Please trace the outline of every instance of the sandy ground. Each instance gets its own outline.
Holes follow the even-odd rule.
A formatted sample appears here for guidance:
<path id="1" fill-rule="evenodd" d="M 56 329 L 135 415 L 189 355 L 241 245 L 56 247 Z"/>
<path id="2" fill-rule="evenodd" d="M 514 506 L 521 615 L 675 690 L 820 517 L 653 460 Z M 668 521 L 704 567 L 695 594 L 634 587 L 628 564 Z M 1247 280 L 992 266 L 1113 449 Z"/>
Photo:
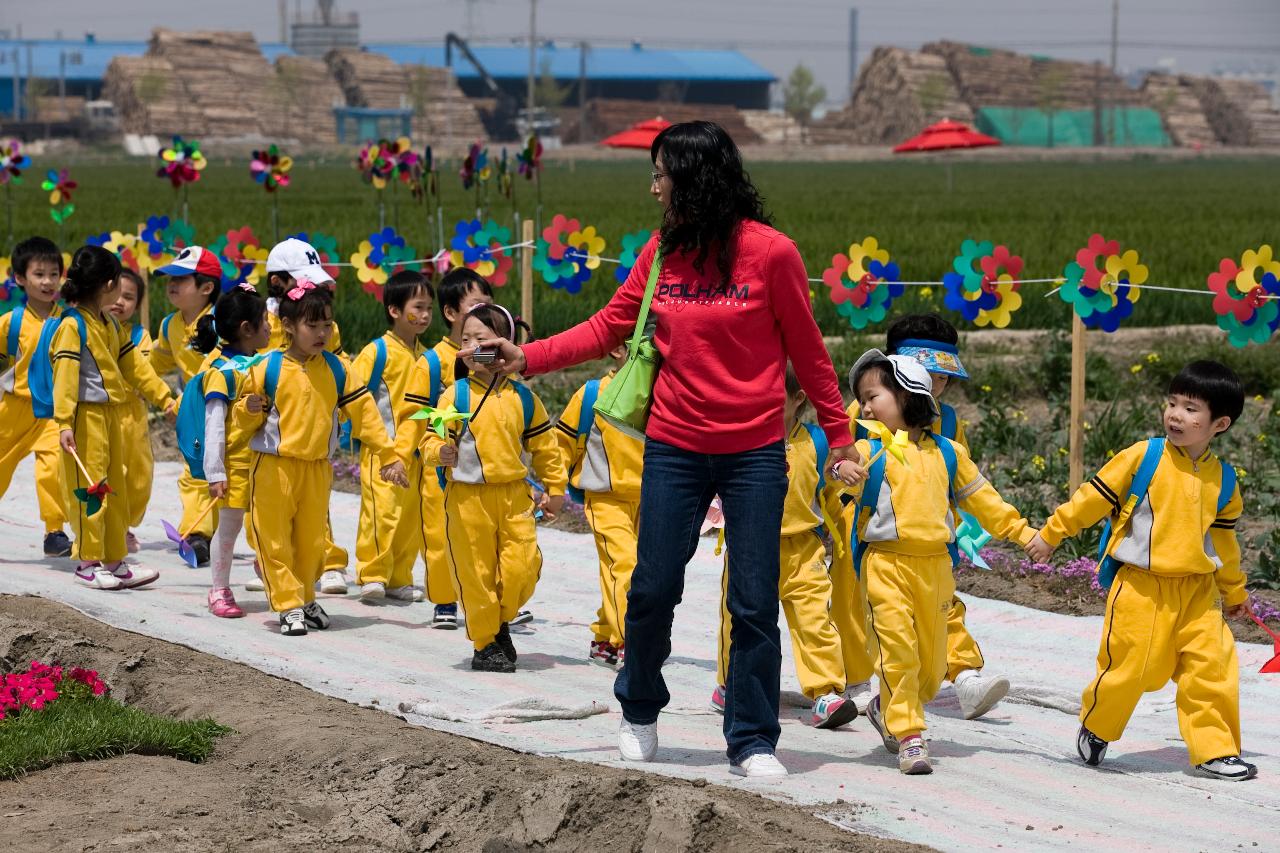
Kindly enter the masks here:
<path id="1" fill-rule="evenodd" d="M 1215 850 L 1242 845 L 1269 848 L 1280 825 L 1280 738 L 1274 724 L 1280 681 L 1256 673 L 1271 649 L 1240 645 L 1244 754 L 1263 768 L 1259 780 L 1237 786 L 1192 775 L 1177 732 L 1171 688 L 1146 697 L 1102 771 L 1083 768 L 1073 754 L 1079 692 L 1092 674 L 1100 619 L 1046 613 L 994 600 L 970 599 L 970 624 L 983 647 L 990 671 L 1008 675 L 1015 685 L 1011 699 L 981 721 L 965 722 L 949 688 L 930 706 L 929 733 L 937 772 L 928 778 L 903 778 L 864 719 L 836 733 L 811 729 L 794 693 L 785 693 L 780 757 L 793 773 L 782 783 L 742 783 L 729 776 L 718 719 L 705 705 L 714 683 L 714 636 L 720 564 L 707 540 L 690 567 L 666 673 L 674 700 L 661 721 L 659 761 L 641 767 L 654 773 L 732 786 L 814 808 L 843 826 L 953 851 L 1003 846 L 1091 849 Z M 532 607 L 538 618 L 515 637 L 522 669 L 512 677 L 469 672 L 469 645 L 461 634 L 426 629 L 428 606 L 368 607 L 351 597 L 325 600 L 335 627 L 302 639 L 281 639 L 260 595 L 241 595 L 251 614 L 242 621 L 215 620 L 203 610 L 206 574 L 185 569 L 159 543 L 159 518 L 176 516 L 176 465 L 161 464 L 140 560 L 165 571 L 155 589 L 109 594 L 73 586 L 67 562 L 42 559 L 28 462 L 0 506 L 0 592 L 38 595 L 58 600 L 111 625 L 190 646 L 360 705 L 392 710 L 404 705 L 408 722 L 527 752 L 618 768 L 614 741 L 619 718 L 609 673 L 585 662 L 589 623 L 598 601 L 594 552 L 589 538 L 550 530 L 540 533 L 546 561 Z M 340 543 L 353 541 L 357 501 L 349 495 L 334 495 L 332 514 Z M 285 777 L 296 738 L 315 734 L 306 724 L 299 734 L 260 756 Z M 334 737 L 345 749 L 367 753 L 371 748 L 343 731 Z M 784 656 L 784 692 L 796 689 L 789 653 Z M 237 563 L 234 576 L 240 582 L 251 573 L 248 563 Z M 217 710 L 212 696 L 200 696 L 201 707 Z M 275 707 L 271 714 L 287 718 L 291 710 Z"/>

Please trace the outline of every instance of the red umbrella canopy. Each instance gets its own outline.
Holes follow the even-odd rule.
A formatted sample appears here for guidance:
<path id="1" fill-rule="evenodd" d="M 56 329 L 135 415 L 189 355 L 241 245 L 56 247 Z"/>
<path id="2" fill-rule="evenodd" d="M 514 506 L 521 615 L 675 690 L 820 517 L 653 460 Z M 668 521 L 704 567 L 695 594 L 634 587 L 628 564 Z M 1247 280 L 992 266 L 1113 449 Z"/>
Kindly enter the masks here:
<path id="1" fill-rule="evenodd" d="M 894 147 L 894 153 L 907 153 L 925 151 L 992 146 L 1001 144 L 999 139 L 975 131 L 964 123 L 950 120 L 945 120 L 927 127 L 918 135 Z"/>
<path id="2" fill-rule="evenodd" d="M 612 147 L 650 149 L 653 141 L 660 132 L 672 124 L 661 117 L 640 122 L 621 132 L 601 140 L 600 144 Z"/>

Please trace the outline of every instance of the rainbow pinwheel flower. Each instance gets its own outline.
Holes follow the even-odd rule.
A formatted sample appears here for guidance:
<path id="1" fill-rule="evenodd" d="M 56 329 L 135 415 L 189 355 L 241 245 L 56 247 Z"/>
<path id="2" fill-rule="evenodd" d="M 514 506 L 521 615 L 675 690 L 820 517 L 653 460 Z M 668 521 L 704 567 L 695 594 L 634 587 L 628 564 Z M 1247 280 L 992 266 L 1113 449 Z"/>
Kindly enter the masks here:
<path id="1" fill-rule="evenodd" d="M 1018 278 L 1022 273 L 1023 259 L 1011 254 L 1005 246 L 986 241 L 979 242 L 969 239 L 962 242 L 961 253 L 953 260 L 953 270 L 944 275 L 943 282 L 946 289 L 945 306 L 960 313 L 968 320 L 979 326 L 993 325 L 998 328 L 1008 327 L 1012 313 L 1022 306 Z"/>
<path id="2" fill-rule="evenodd" d="M 169 216 L 149 216 L 141 227 L 136 248 L 136 252 L 140 266 L 152 271 L 169 263 L 173 258 L 177 250 L 194 244 L 195 235 L 194 228 L 188 223 L 182 220 L 170 221 Z"/>
<path id="3" fill-rule="evenodd" d="M 228 232 L 207 247 L 218 256 L 223 266 L 222 290 L 228 290 L 237 283 L 245 282 L 256 287 L 266 276 L 265 262 L 269 254 L 269 250 L 263 246 L 250 227 L 246 226 Z"/>
<path id="4" fill-rule="evenodd" d="M 1280 268 L 1280 260 L 1275 259 L 1271 245 L 1264 245 L 1255 250 L 1251 249 L 1244 252 L 1238 265 L 1230 258 L 1221 259 L 1218 271 L 1208 276 L 1208 289 L 1215 294 L 1213 305 L 1219 327 L 1228 333 L 1230 344 L 1242 348 L 1250 343 L 1265 344 L 1280 327 Z"/>
<path id="5" fill-rule="evenodd" d="M 396 166 L 394 157 L 390 149 L 391 143 L 385 139 L 375 142 L 371 140 L 366 142 L 365 146 L 358 153 L 355 164 L 365 182 L 370 184 L 379 190 L 384 189 Z"/>
<path id="6" fill-rule="evenodd" d="M 905 289 L 903 285 L 895 283 L 900 280 L 898 265 L 889 261 L 889 251 L 880 248 L 876 238 L 869 237 L 860 243 L 851 244 L 847 253 L 833 256 L 831 265 L 823 274 L 822 279 L 828 288 L 831 301 L 837 305 L 836 312 L 845 317 L 853 328 L 861 330 L 869 324 L 882 321 L 894 299 L 902 295 Z"/>
<path id="7" fill-rule="evenodd" d="M 29 167 L 31 163 L 30 157 L 21 153 L 22 143 L 16 139 L 0 140 L 0 184 L 20 185 L 22 180 L 22 170 Z"/>
<path id="8" fill-rule="evenodd" d="M 42 189 L 50 193 L 49 202 L 51 206 L 50 213 L 51 217 L 55 223 L 62 223 L 74 213 L 75 207 L 72 201 L 72 191 L 76 189 L 78 185 L 75 181 L 71 180 L 67 169 L 57 170 L 51 169 L 46 173 L 46 178 L 42 183 Z"/>
<path id="9" fill-rule="evenodd" d="M 383 145 L 385 154 L 392 164 L 391 173 L 403 183 L 412 185 L 420 182 L 422 165 L 420 156 L 413 150 L 409 137 L 400 137 L 393 141 L 385 141 Z"/>
<path id="10" fill-rule="evenodd" d="M 620 284 L 625 282 L 636 263 L 639 255 L 652 236 L 652 231 L 638 231 L 625 234 L 622 238 L 621 243 L 622 249 L 619 255 L 619 263 L 615 270 L 615 278 Z"/>
<path id="11" fill-rule="evenodd" d="M 10 258 L 0 256 L 0 316 L 22 303 L 24 295 L 13 276 Z"/>
<path id="12" fill-rule="evenodd" d="M 508 250 L 503 248 L 511 242 L 511 229 L 504 228 L 492 220 L 482 224 L 479 219 L 459 221 L 455 227 L 455 236 L 451 239 L 449 256 L 452 266 L 466 266 L 488 279 L 494 286 L 504 286 L 514 261 Z"/>
<path id="13" fill-rule="evenodd" d="M 381 299 L 383 286 L 391 275 L 405 268 L 407 262 L 414 259 L 415 249 L 406 245 L 405 239 L 392 228 L 387 227 L 361 242 L 356 252 L 350 258 L 350 263 L 354 266 L 358 280 L 365 291 Z"/>
<path id="14" fill-rule="evenodd" d="M 337 238 L 321 232 L 300 232 L 288 236 L 311 244 L 320 256 L 322 266 L 329 275 L 337 282 L 341 268 L 337 264 L 342 263 L 338 248 Z"/>
<path id="15" fill-rule="evenodd" d="M 450 424 L 463 422 L 470 418 L 471 414 L 458 411 L 454 405 L 450 403 L 447 407 L 439 408 L 427 406 L 410 415 L 409 419 L 420 420 L 427 420 L 430 428 L 442 439 L 447 439 Z"/>
<path id="16" fill-rule="evenodd" d="M 188 141 L 179 136 L 174 136 L 172 146 L 161 150 L 160 155 L 162 164 L 156 173 L 158 177 L 167 178 L 175 189 L 199 180 L 201 171 L 206 167 L 207 161 L 199 148 L 199 142 L 194 140 Z"/>
<path id="17" fill-rule="evenodd" d="M 488 162 L 488 150 L 478 142 L 471 145 L 467 156 L 464 160 L 459 172 L 464 189 L 469 190 L 477 183 L 485 183 L 490 179 L 492 172 Z"/>
<path id="18" fill-rule="evenodd" d="M 142 272 L 143 268 L 140 258 L 146 251 L 145 244 L 140 245 L 139 236 L 116 231 L 88 237 L 86 242 L 91 245 L 100 246 L 115 254 L 120 260 L 122 265 L 138 273 Z"/>
<path id="19" fill-rule="evenodd" d="M 594 226 L 582 227 L 578 219 L 569 219 L 558 213 L 542 233 L 542 238 L 538 240 L 533 260 L 533 266 L 553 288 L 563 289 L 570 294 L 577 294 L 596 268 L 600 265 L 600 255 L 606 247 L 606 241 L 597 232 Z"/>
<path id="20" fill-rule="evenodd" d="M 518 173 L 531 181 L 540 170 L 543 147 L 537 135 L 533 134 L 529 136 L 523 149 L 517 153 Z"/>
<path id="21" fill-rule="evenodd" d="M 266 150 L 253 151 L 250 166 L 251 177 L 258 183 L 262 185 L 267 192 L 273 192 L 281 188 L 285 188 L 289 185 L 290 179 L 288 174 L 293 164 L 291 157 L 281 154 L 277 145 L 272 144 Z"/>
<path id="22" fill-rule="evenodd" d="M 1116 331 L 1123 320 L 1132 314 L 1134 304 L 1140 296 L 1139 286 L 1147 280 L 1148 268 L 1140 263 L 1138 254 L 1134 249 L 1122 253 L 1119 241 L 1108 241 L 1100 234 L 1095 233 L 1090 238 L 1086 247 L 1079 250 L 1074 261 L 1064 268 L 1064 281 L 1059 292 L 1060 298 L 1071 305 L 1087 327 L 1110 332 Z"/>

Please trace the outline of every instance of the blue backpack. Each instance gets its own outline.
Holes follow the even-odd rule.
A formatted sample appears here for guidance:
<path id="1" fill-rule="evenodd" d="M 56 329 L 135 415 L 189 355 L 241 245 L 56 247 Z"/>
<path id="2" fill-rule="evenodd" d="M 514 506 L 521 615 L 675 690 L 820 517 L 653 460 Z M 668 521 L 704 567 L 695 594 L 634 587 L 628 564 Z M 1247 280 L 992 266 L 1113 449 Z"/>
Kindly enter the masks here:
<path id="1" fill-rule="evenodd" d="M 594 406 L 599 393 L 600 379 L 592 379 L 587 382 L 584 387 L 583 399 L 576 431 L 577 440 L 581 441 L 590 434 L 594 424 Z M 567 489 L 568 496 L 575 502 L 581 505 L 585 500 L 585 495 L 580 488 L 569 485 Z"/>
<path id="2" fill-rule="evenodd" d="M 136 324 L 131 328 L 130 337 L 132 344 L 136 347 L 141 346 L 145 329 L 141 324 Z"/>
<path id="3" fill-rule="evenodd" d="M 192 477 L 198 480 L 204 480 L 203 456 L 205 440 L 205 417 L 206 403 L 203 382 L 208 371 L 202 371 L 193 376 L 185 385 L 176 420 L 176 428 L 178 445 Z M 226 367 L 230 362 L 224 358 L 218 358 L 210 367 L 222 373 L 232 400 L 236 397 L 237 378 L 235 367 Z"/>
<path id="4" fill-rule="evenodd" d="M 53 377 L 51 349 L 55 335 L 63 320 L 72 319 L 77 323 L 80 336 L 82 354 L 86 347 L 87 337 L 86 325 L 82 314 L 75 308 L 67 308 L 60 316 L 47 318 L 43 323 L 38 344 L 30 363 L 28 378 L 28 384 L 31 395 L 34 416 L 38 419 L 51 419 L 54 413 L 53 398 Z"/>
<path id="5" fill-rule="evenodd" d="M 279 350 L 273 350 L 267 355 L 264 382 L 264 393 L 272 405 L 274 404 L 283 358 L 283 352 Z M 321 352 L 334 378 L 338 399 L 342 398 L 346 383 L 346 372 L 341 360 L 338 356 L 327 350 Z"/>
<path id="6" fill-rule="evenodd" d="M 534 410 L 533 394 L 529 388 L 518 381 L 508 380 L 510 385 L 516 390 L 521 402 L 523 413 L 525 432 L 531 427 Z M 455 393 L 454 406 L 459 412 L 471 413 L 469 380 L 464 378 L 458 380 L 454 386 Z M 437 476 L 442 489 L 446 484 L 445 470 L 440 466 L 437 470 Z M 470 427 L 464 427 L 464 431 Z"/>
<path id="7" fill-rule="evenodd" d="M 1105 521 L 1100 540 L 1098 563 L 1098 582 L 1102 588 L 1109 589 L 1122 563 L 1107 554 L 1115 531 L 1123 529 L 1127 524 L 1133 511 L 1145 498 L 1163 455 L 1166 439 L 1162 437 L 1154 437 L 1149 439 L 1141 461 L 1132 479 L 1124 502 L 1114 517 Z M 1237 481 L 1235 469 L 1227 461 L 1220 460 L 1221 468 L 1220 492 L 1217 504 L 1217 515 L 1222 513 L 1234 494 Z"/>
<path id="8" fill-rule="evenodd" d="M 19 354 L 20 346 L 20 337 L 23 320 L 25 316 L 25 300 L 10 311 L 12 317 L 6 341 L 6 352 L 9 359 L 16 359 Z"/>

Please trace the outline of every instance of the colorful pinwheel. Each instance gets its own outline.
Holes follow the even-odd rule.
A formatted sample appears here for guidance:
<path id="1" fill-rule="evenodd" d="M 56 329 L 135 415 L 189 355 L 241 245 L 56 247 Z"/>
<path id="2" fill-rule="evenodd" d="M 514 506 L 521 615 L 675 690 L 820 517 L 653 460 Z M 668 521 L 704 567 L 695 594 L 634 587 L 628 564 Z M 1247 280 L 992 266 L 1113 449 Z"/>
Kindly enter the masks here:
<path id="1" fill-rule="evenodd" d="M 114 231 L 87 238 L 86 242 L 91 245 L 101 246 L 114 253 L 120 260 L 123 266 L 138 273 L 142 273 L 143 267 L 140 256 L 145 254 L 146 249 L 145 245 L 141 245 L 137 235 Z"/>
<path id="2" fill-rule="evenodd" d="M 86 505 L 86 516 L 92 516 L 100 510 L 103 502 L 107 496 L 115 492 L 109 485 L 106 477 L 95 482 L 75 450 L 71 448 L 70 452 L 86 481 L 94 484 L 92 485 L 73 489 L 73 493 L 78 500 Z"/>
<path id="3" fill-rule="evenodd" d="M 863 419 L 858 419 L 857 423 L 861 426 L 872 436 L 879 439 L 882 444 L 881 449 L 864 464 L 868 468 L 878 460 L 880 456 L 887 452 L 905 466 L 909 465 L 905 453 L 905 448 L 910 445 L 909 433 L 905 430 L 892 431 L 880 421 Z"/>
<path id="4" fill-rule="evenodd" d="M 157 173 L 158 177 L 167 178 L 175 189 L 199 180 L 201 171 L 206 167 L 207 161 L 199 148 L 199 142 L 194 140 L 187 141 L 175 134 L 171 147 L 162 149 L 160 153 L 162 164 Z"/>
<path id="5" fill-rule="evenodd" d="M 578 219 L 569 219 L 558 213 L 542 233 L 542 238 L 538 240 L 533 260 L 533 266 L 553 288 L 563 289 L 570 294 L 577 294 L 600 263 L 600 255 L 606 247 L 606 241 L 597 232 L 594 226 L 582 227 Z"/>
<path id="6" fill-rule="evenodd" d="M 488 279 L 494 286 L 504 286 L 507 281 L 507 276 L 513 265 L 513 259 L 506 248 L 511 239 L 511 232 L 490 219 L 484 224 L 479 219 L 459 221 L 455 227 L 455 235 L 451 241 L 450 261 L 453 266 L 466 266 Z"/>
<path id="7" fill-rule="evenodd" d="M 24 293 L 13 277 L 11 263 L 9 257 L 0 257 L 0 315 L 7 313 L 15 307 L 22 304 Z"/>
<path id="8" fill-rule="evenodd" d="M 278 189 L 288 187 L 290 180 L 289 173 L 293 164 L 291 157 L 281 154 L 277 145 L 273 144 L 266 149 L 253 151 L 250 165 L 250 173 L 254 181 L 262 185 L 267 192 L 274 192 Z"/>
<path id="9" fill-rule="evenodd" d="M 231 230 L 207 247 L 217 255 L 222 263 L 223 268 L 222 289 L 227 290 L 241 281 L 256 286 L 265 278 L 266 271 L 265 264 L 269 251 L 256 236 L 250 227 L 246 226 L 241 228 Z"/>
<path id="10" fill-rule="evenodd" d="M 1022 298 L 1018 291 L 1021 285 L 1018 280 L 1023 268 L 1023 259 L 1010 253 L 1007 247 L 987 241 L 980 242 L 968 239 L 961 245 L 961 253 L 953 260 L 953 269 L 944 275 L 943 282 L 946 289 L 945 306 L 960 313 L 968 320 L 979 326 L 993 325 L 998 328 L 1008 327 L 1012 313 L 1022 306 Z"/>
<path id="11" fill-rule="evenodd" d="M 1230 344 L 1242 348 L 1250 343 L 1265 344 L 1280 327 L 1280 265 L 1270 245 L 1244 251 L 1238 266 L 1231 258 L 1222 258 L 1218 270 L 1208 276 L 1208 289 L 1214 293 L 1213 305 L 1219 327 L 1228 333 Z"/>
<path id="12" fill-rule="evenodd" d="M 338 247 L 337 238 L 321 232 L 300 232 L 288 236 L 311 244 L 320 256 L 322 267 L 336 282 L 339 278 L 341 258 Z"/>
<path id="13" fill-rule="evenodd" d="M 46 178 L 42 183 L 42 189 L 49 192 L 50 214 L 55 223 L 61 224 L 75 212 L 75 207 L 72 201 L 72 191 L 76 189 L 78 185 L 75 181 L 71 180 L 67 169 L 57 170 L 51 169 L 46 173 Z"/>
<path id="14" fill-rule="evenodd" d="M 518 173 L 528 180 L 533 180 L 541 168 L 541 160 L 543 149 L 541 142 L 535 133 L 528 137 L 524 148 L 516 156 L 518 164 Z"/>
<path id="15" fill-rule="evenodd" d="M 0 184 L 20 185 L 22 181 L 22 170 L 29 167 L 31 163 L 30 157 L 21 153 L 22 143 L 16 139 L 9 139 L 0 142 Z"/>
<path id="16" fill-rule="evenodd" d="M 488 149 L 477 142 L 471 145 L 467 156 L 464 160 L 459 172 L 464 190 L 470 190 L 474 185 L 486 183 L 490 179 L 492 171 L 488 163 Z"/>
<path id="17" fill-rule="evenodd" d="M 1060 298 L 1071 305 L 1087 327 L 1110 332 L 1116 331 L 1123 320 L 1132 314 L 1134 304 L 1140 296 L 1140 285 L 1148 279 L 1148 268 L 1140 263 L 1138 253 L 1133 250 L 1121 253 L 1119 241 L 1108 241 L 1100 234 L 1096 233 L 1090 237 L 1087 246 L 1077 252 L 1076 259 L 1064 268 L 1064 281 L 1059 292 Z"/>
<path id="18" fill-rule="evenodd" d="M 869 324 L 882 321 L 894 299 L 902 295 L 905 286 L 896 283 L 901 279 L 897 264 L 890 262 L 888 251 L 880 248 L 876 237 L 867 237 L 863 242 L 851 244 L 847 253 L 833 256 L 831 265 L 823 274 L 822 279 L 828 288 L 831 301 L 837 305 L 836 311 L 847 319 L 852 328 L 861 330 Z"/>
<path id="19" fill-rule="evenodd" d="M 376 142 L 371 140 L 366 142 L 365 146 L 360 150 L 356 158 L 356 167 L 361 173 L 363 180 L 379 190 L 384 189 L 396 166 L 394 157 L 390 150 L 391 143 L 384 139 Z"/>
<path id="20" fill-rule="evenodd" d="M 425 407 L 410 415 L 410 419 L 419 420 L 427 420 L 430 428 L 442 439 L 448 439 L 449 424 L 458 423 L 471 418 L 470 414 L 458 411 L 454 405 L 450 403 L 447 407 L 439 408 L 429 406 Z"/>
<path id="21" fill-rule="evenodd" d="M 391 162 L 391 174 L 398 178 L 400 182 L 411 185 L 419 182 L 422 168 L 421 159 L 417 153 L 413 151 L 409 137 L 399 137 L 395 141 L 383 141 L 385 155 Z"/>
<path id="22" fill-rule="evenodd" d="M 985 546 L 991 538 L 991 534 L 985 530 L 974 515 L 960 510 L 961 523 L 955 532 L 956 543 L 959 550 L 966 555 L 971 563 L 978 568 L 990 570 L 990 566 L 980 554 L 980 549 Z"/>
<path id="23" fill-rule="evenodd" d="M 140 266 L 152 271 L 170 262 L 177 250 L 194 244 L 195 234 L 194 230 L 185 220 L 176 220 L 171 222 L 169 216 L 149 216 L 140 228 L 135 251 Z"/>
<path id="24" fill-rule="evenodd" d="M 615 278 L 621 284 L 626 280 L 637 261 L 639 255 L 654 233 L 650 231 L 638 231 L 625 234 L 622 238 L 621 243 L 622 249 L 619 255 L 619 262 L 615 270 Z"/>
<path id="25" fill-rule="evenodd" d="M 360 243 L 356 253 L 350 256 L 350 261 L 364 290 L 381 300 L 382 290 L 389 276 L 406 268 L 406 262 L 415 259 L 414 249 L 406 245 L 405 239 L 392 228 L 388 227 L 370 235 L 368 239 Z"/>

